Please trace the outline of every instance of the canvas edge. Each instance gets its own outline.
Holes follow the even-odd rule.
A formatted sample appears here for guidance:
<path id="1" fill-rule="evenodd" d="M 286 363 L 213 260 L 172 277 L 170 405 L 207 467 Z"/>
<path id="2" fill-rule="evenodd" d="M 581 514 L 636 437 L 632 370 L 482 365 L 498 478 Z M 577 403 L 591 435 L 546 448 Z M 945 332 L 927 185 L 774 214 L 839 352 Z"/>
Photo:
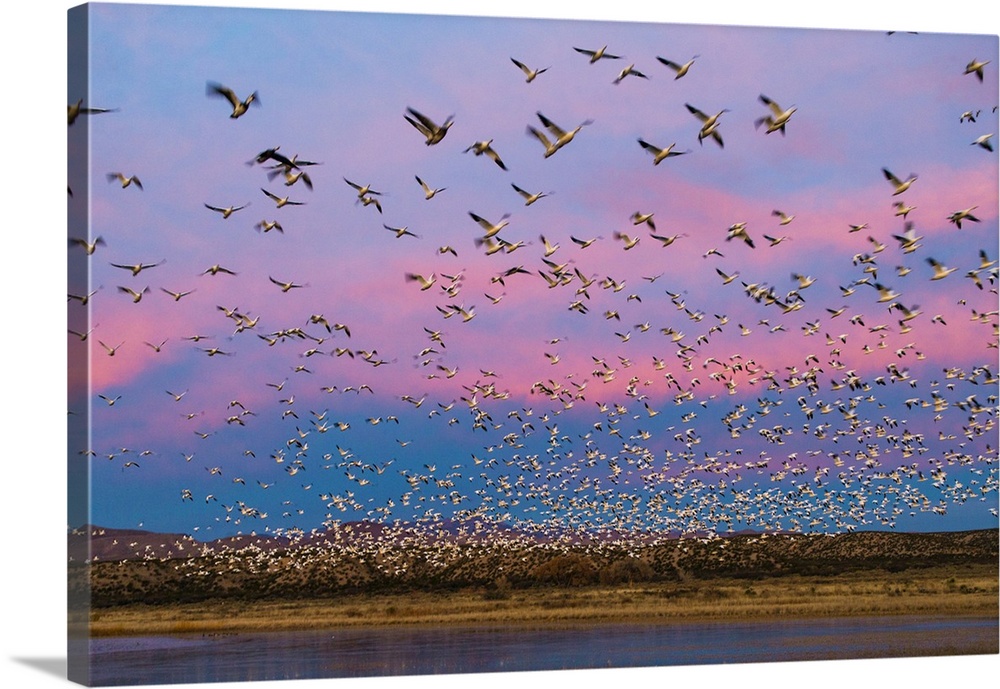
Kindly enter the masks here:
<path id="1" fill-rule="evenodd" d="M 67 351 L 67 512 L 69 524 L 90 524 L 90 484 L 89 457 L 82 448 L 89 447 L 90 425 L 89 400 L 89 341 L 81 337 L 69 336 Z M 70 294 L 85 295 L 90 292 L 89 252 L 74 248 L 72 238 L 77 237 L 92 242 L 89 214 L 89 133 L 88 118 L 80 118 L 69 131 L 67 145 L 67 238 L 69 249 L 67 253 L 67 287 Z M 86 548 L 72 547 L 69 529 L 67 535 L 67 680 L 89 686 L 91 675 L 89 620 L 91 602 L 89 568 L 89 533 L 83 541 Z M 89 103 L 89 6 L 85 4 L 67 9 L 67 103 L 71 105 L 83 99 L 84 104 Z M 78 333 L 88 333 L 91 327 L 91 310 L 89 304 L 67 297 L 67 328 Z"/>

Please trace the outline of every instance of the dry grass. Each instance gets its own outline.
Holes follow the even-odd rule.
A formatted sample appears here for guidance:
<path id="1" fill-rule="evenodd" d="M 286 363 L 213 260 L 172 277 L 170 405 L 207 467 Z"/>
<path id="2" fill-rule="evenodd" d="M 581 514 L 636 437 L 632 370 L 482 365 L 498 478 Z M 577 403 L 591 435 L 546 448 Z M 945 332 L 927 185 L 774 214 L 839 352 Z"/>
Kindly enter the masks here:
<path id="1" fill-rule="evenodd" d="M 901 615 L 998 616 L 998 582 L 996 566 L 978 565 L 960 567 L 940 567 L 900 572 L 854 572 L 831 576 L 788 576 L 750 581 L 731 578 L 716 578 L 673 583 L 497 590 L 469 589 L 446 593 L 418 592 L 337 596 L 307 600 L 250 602 L 223 600 L 185 604 L 131 605 L 95 610 L 90 614 L 92 635 L 135 635 L 196 632 L 206 633 L 418 624 L 513 624 L 534 625 L 606 622 L 667 622 L 703 619 L 761 619 L 771 617 L 810 617 Z"/>

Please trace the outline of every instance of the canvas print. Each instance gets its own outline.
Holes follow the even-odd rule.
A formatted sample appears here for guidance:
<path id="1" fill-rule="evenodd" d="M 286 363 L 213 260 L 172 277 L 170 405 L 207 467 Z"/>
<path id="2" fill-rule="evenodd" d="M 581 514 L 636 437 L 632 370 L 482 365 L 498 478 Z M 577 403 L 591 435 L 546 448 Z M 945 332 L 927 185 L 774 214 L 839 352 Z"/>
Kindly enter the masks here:
<path id="1" fill-rule="evenodd" d="M 68 11 L 68 565 L 70 679 L 87 685 L 109 685 L 437 674 L 998 653 L 998 114 L 998 36 L 89 3 Z"/>

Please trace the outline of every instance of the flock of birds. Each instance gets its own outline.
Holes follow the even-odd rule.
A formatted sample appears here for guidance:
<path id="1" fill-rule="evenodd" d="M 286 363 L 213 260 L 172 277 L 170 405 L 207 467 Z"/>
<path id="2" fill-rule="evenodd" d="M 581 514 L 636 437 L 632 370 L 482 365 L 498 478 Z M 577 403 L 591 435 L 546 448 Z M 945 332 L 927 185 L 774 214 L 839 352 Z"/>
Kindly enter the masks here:
<path id="1" fill-rule="evenodd" d="M 720 290 L 730 290 L 731 313 L 707 313 L 670 285 L 655 304 L 633 285 L 651 287 L 665 275 L 604 275 L 584 271 L 582 259 L 597 241 L 631 253 L 688 239 L 658 230 L 653 212 L 638 212 L 611 237 L 540 236 L 538 243 L 512 239 L 510 214 L 489 218 L 472 211 L 463 220 L 476 235 L 469 247 L 439 246 L 433 253 L 443 262 L 473 247 L 496 262 L 519 251 L 529 259 L 486 276 L 438 268 L 399 275 L 400 288 L 426 294 L 425 346 L 412 356 L 432 392 L 396 389 L 391 372 L 370 383 L 372 372 L 407 366 L 389 342 L 364 346 L 364 328 L 323 314 L 335 302 L 318 294 L 311 314 L 293 314 L 280 326 L 246 310 L 213 304 L 230 344 L 202 344 L 203 335 L 184 336 L 207 357 L 229 357 L 255 346 L 289 362 L 285 379 L 258 381 L 273 399 L 259 409 L 234 397 L 224 409 L 181 411 L 188 390 L 164 389 L 164 403 L 211 430 L 193 429 L 189 448 L 168 458 L 160 450 L 122 447 L 74 448 L 89 460 L 137 473 L 154 463 L 178 464 L 177 510 L 203 505 L 212 517 L 194 530 L 236 530 L 299 535 L 349 521 L 440 525 L 445 518 L 476 532 L 502 524 L 545 533 L 721 533 L 742 528 L 820 532 L 895 526 L 920 513 L 946 514 L 953 504 L 997 502 L 996 434 L 998 310 L 967 307 L 998 291 L 996 239 L 971 250 L 966 264 L 949 266 L 924 252 L 905 198 L 919 176 L 901 177 L 886 167 L 872 175 L 884 177 L 886 204 L 893 203 L 902 228 L 879 237 L 866 223 L 844 218 L 843 233 L 858 233 L 860 247 L 849 266 L 833 266 L 821 277 L 794 273 L 790 290 L 713 266 Z M 593 352 L 586 370 L 567 370 L 558 336 L 545 341 L 544 359 L 523 366 L 539 374 L 528 389 L 508 389 L 503 371 L 457 365 L 448 357 L 463 345 L 454 331 L 484 319 L 517 289 L 565 294 L 565 309 L 577 318 L 600 319 L 619 344 L 612 350 Z M 324 178 L 331 165 L 288 155 L 275 145 L 251 156 L 273 187 L 258 187 L 274 211 L 305 203 L 295 192 L 323 184 L 339 185 L 391 241 L 428 241 L 408 227 L 383 222 L 390 194 L 345 172 Z M 110 236 L 70 237 L 70 250 L 120 270 L 120 312 L 159 292 L 180 303 L 196 290 L 140 283 L 165 261 L 105 261 L 114 243 Z M 982 363 L 927 371 L 925 343 L 904 341 L 918 319 L 943 326 L 951 319 L 969 318 L 983 333 L 968 345 Z M 799 328 L 813 351 L 801 357 L 799 345 L 788 345 L 779 368 L 738 353 L 718 354 L 715 339 L 790 333 L 795 313 L 809 315 Z M 795 215 L 774 209 L 775 230 L 758 234 L 740 220 L 715 236 L 725 244 L 705 246 L 705 266 L 731 247 L 760 252 L 787 241 Z M 561 156 L 593 121 L 566 126 L 540 112 L 525 131 L 541 157 Z M 960 299 L 948 313 L 926 314 L 906 299 L 905 280 L 944 281 Z M 459 136 L 454 117 L 436 118 L 401 103 L 401 116 L 430 149 Z M 106 337 L 97 324 L 70 330 L 72 346 L 91 347 L 95 366 L 111 367 L 125 343 Z M 763 94 L 754 126 L 762 137 L 794 129 L 796 109 Z M 236 126 L 251 126 L 259 95 L 208 82 L 207 98 L 227 101 Z M 723 148 L 727 108 L 710 113 L 684 103 L 697 125 L 697 144 Z M 479 449 L 428 459 L 418 447 L 457 429 Z M 230 433 L 232 459 L 204 461 L 198 442 L 220 432 Z M 693 150 L 638 139 L 639 148 L 657 167 Z M 948 217 L 964 242 L 975 241 L 976 205 Z M 661 346 L 650 362 L 632 359 L 629 342 L 659 334 Z M 491 140 L 478 140 L 461 150 L 509 170 Z M 809 288 L 821 281 L 840 280 L 838 304 L 809 300 Z M 317 381 L 330 358 L 350 362 L 358 378 Z M 117 109 L 86 107 L 81 100 L 69 106 L 69 125 L 86 116 L 124 117 Z M 279 442 L 255 436 L 262 416 L 278 417 L 288 433 Z M 656 57 L 676 81 L 697 72 L 698 54 L 685 62 Z M 146 189 L 137 175 L 108 170 L 107 181 L 136 194 Z M 460 296 L 472 283 L 488 285 L 487 307 L 466 306 Z M 224 206 L 205 198 L 204 209 L 231 223 L 249 204 Z M 264 272 L 268 282 L 283 293 L 306 290 L 310 283 Z M 526 83 L 539 88 L 547 71 L 510 57 Z M 412 192 L 429 202 L 447 191 L 416 174 Z M 93 391 L 98 408 L 127 406 L 129 400 L 112 390 Z M 625 60 L 607 49 L 572 47 L 592 63 Z M 352 440 L 360 423 L 384 434 L 376 446 Z M 254 226 L 258 233 L 284 233 L 289 221 L 264 218 Z M 527 207 L 552 194 L 510 184 Z M 69 295 L 72 326 L 77 305 L 90 306 L 98 291 Z M 147 346 L 154 357 L 182 334 L 166 332 Z M 981 82 L 989 60 L 971 60 L 963 72 Z M 611 82 L 651 78 L 629 63 Z M 216 262 L 200 274 L 212 278 L 243 273 Z M 962 127 L 977 123 L 982 109 L 955 115 Z M 626 319 L 640 307 L 650 320 L 628 327 Z M 970 143 L 992 153 L 990 133 Z M 281 511 L 261 505 L 281 490 Z M 251 476 L 265 462 L 272 471 Z"/>

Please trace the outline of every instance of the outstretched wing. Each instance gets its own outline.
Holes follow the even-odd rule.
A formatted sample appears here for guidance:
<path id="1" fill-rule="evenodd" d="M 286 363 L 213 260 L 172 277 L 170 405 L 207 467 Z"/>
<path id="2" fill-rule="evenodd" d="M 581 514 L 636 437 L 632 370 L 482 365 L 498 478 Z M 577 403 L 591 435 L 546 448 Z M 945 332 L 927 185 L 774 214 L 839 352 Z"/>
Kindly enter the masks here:
<path id="1" fill-rule="evenodd" d="M 220 84 L 212 82 L 207 82 L 206 89 L 206 93 L 209 95 L 220 95 L 226 98 L 235 109 L 240 104 L 240 101 L 233 90 Z"/>
<path id="2" fill-rule="evenodd" d="M 566 132 L 546 117 L 539 111 L 536 113 L 542 123 L 555 137 L 560 138 L 566 134 Z"/>

